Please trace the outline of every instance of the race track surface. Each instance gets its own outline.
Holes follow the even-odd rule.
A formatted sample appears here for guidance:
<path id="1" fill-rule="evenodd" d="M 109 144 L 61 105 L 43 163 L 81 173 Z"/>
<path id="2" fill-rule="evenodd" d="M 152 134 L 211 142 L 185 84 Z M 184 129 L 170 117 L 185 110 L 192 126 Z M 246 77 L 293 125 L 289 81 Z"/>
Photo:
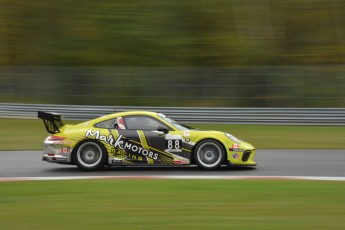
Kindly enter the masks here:
<path id="1" fill-rule="evenodd" d="M 202 171 L 195 166 L 173 167 L 141 167 L 137 166 L 131 167 L 119 167 L 105 168 L 104 170 L 95 172 L 87 172 L 81 171 L 75 166 L 54 164 L 45 162 L 41 160 L 42 155 L 40 151 L 4 151 L 0 152 L 0 178 L 9 177 L 54 177 L 77 176 L 169 176 L 173 175 L 184 176 L 270 176 L 306 176 L 329 177 L 345 177 L 345 150 L 274 150 L 257 150 L 256 159 L 258 165 L 255 167 L 224 167 L 215 171 Z"/>
<path id="2" fill-rule="evenodd" d="M 6 151 L 0 152 L 0 177 L 50 177 L 73 176 L 147 176 L 176 175 L 181 176 L 185 175 L 232 176 L 310 176 L 345 177 L 345 150 L 271 150 L 257 150 L 256 159 L 258 165 L 255 167 L 224 167 L 215 171 L 202 171 L 195 166 L 175 167 L 141 167 L 137 166 L 129 167 L 130 166 L 105 168 L 104 170 L 96 172 L 88 172 L 80 171 L 76 166 L 68 165 L 63 165 L 48 163 L 41 160 L 42 155 L 40 151 Z"/>

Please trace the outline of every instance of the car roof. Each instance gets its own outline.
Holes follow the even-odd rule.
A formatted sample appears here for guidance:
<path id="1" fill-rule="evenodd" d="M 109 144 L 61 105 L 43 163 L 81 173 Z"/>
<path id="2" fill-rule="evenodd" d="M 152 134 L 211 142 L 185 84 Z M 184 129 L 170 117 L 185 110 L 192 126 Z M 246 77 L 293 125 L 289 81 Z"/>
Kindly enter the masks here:
<path id="1" fill-rule="evenodd" d="M 121 116 L 136 115 L 143 115 L 156 116 L 157 114 L 157 112 L 145 111 L 129 111 L 125 112 L 120 112 L 112 114 L 112 115 L 117 116 Z"/>
<path id="2" fill-rule="evenodd" d="M 144 115 L 156 117 L 158 113 L 149 111 L 125 111 L 127 112 L 122 112 L 114 113 L 97 118 L 93 120 L 93 122 L 97 122 L 108 119 L 113 119 L 111 118 L 117 117 L 133 115 Z"/>

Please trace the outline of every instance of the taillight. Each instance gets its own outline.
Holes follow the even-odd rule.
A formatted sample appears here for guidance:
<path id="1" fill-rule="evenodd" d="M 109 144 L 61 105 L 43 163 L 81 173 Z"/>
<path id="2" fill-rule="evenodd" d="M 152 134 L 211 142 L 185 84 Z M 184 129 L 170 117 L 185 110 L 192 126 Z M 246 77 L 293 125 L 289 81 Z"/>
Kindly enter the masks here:
<path id="1" fill-rule="evenodd" d="M 57 136 L 51 135 L 53 136 L 49 136 L 48 141 L 62 141 L 67 138 L 63 137 Z"/>

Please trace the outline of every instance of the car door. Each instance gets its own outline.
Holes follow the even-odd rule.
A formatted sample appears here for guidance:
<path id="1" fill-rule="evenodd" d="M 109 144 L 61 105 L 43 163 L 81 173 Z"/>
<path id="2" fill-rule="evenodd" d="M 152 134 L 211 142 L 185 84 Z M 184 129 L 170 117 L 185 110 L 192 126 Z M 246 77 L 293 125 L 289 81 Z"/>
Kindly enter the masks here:
<path id="1" fill-rule="evenodd" d="M 117 131 L 124 141 L 123 146 L 123 150 L 127 153 L 124 162 L 140 164 L 174 164 L 174 156 L 172 153 L 175 151 L 182 151 L 182 140 L 181 135 L 174 135 L 169 133 L 167 134 L 157 129 L 164 129 L 176 133 L 169 127 L 157 119 L 153 117 L 145 115 L 129 115 L 121 118 L 123 122 L 123 128 L 121 129 L 118 127 Z"/>

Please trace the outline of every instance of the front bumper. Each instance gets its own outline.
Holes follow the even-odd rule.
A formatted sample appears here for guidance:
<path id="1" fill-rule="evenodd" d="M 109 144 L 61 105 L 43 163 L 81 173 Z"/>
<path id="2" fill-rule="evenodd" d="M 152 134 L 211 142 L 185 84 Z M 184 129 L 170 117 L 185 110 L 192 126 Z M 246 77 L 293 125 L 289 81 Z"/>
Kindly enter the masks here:
<path id="1" fill-rule="evenodd" d="M 256 166 L 256 163 L 254 159 L 255 158 L 256 150 L 254 149 L 247 149 L 242 151 L 238 151 L 234 149 L 229 149 L 228 156 L 228 164 L 230 165 L 249 166 Z"/>

